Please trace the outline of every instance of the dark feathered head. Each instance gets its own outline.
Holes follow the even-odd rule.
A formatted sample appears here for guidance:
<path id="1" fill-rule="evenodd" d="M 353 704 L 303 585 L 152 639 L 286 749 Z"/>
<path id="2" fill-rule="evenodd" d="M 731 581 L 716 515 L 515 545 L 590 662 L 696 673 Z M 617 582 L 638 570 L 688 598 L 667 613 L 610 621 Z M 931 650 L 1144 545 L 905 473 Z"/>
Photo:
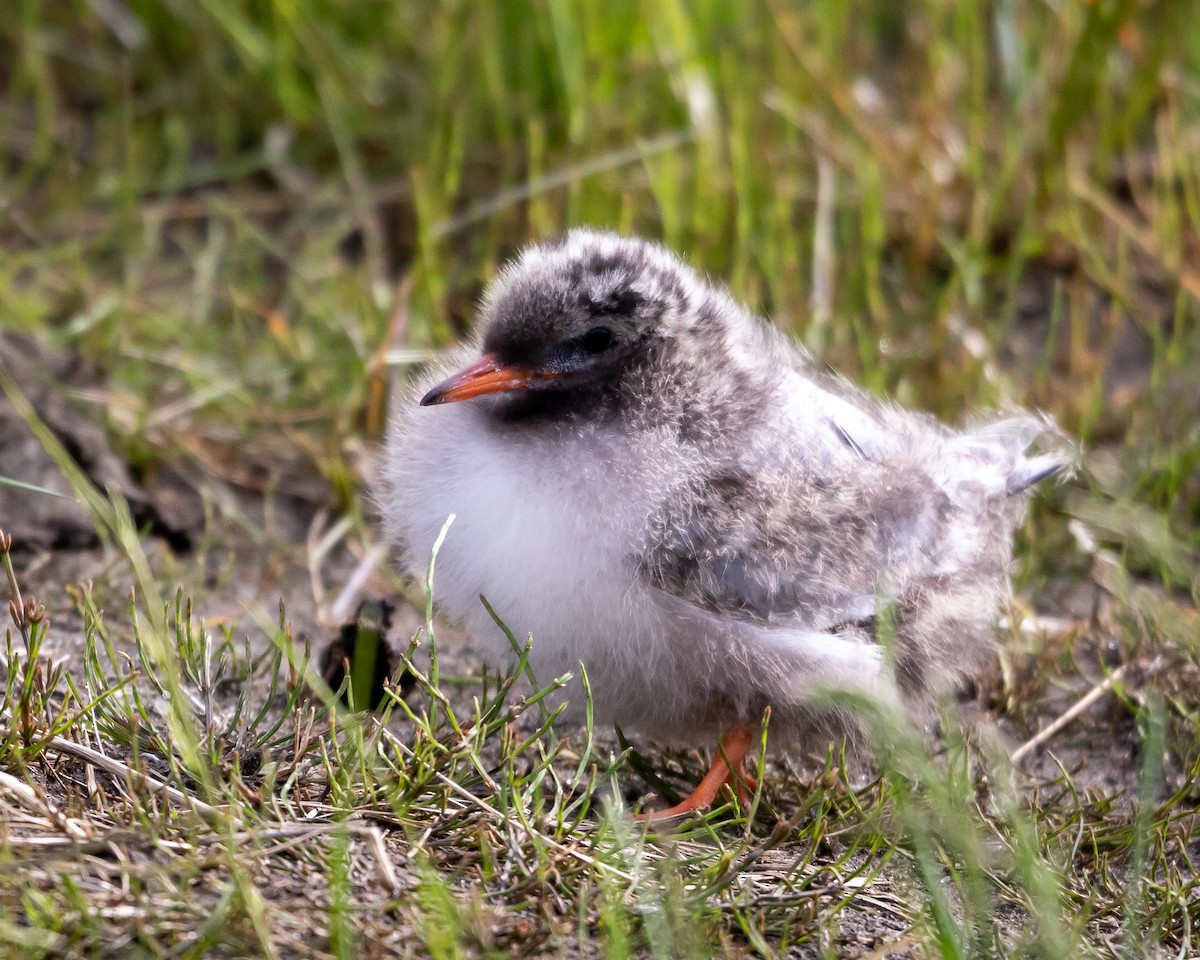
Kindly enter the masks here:
<path id="1" fill-rule="evenodd" d="M 426 405 L 466 400 L 486 394 L 587 391 L 617 380 L 623 372 L 696 323 L 695 303 L 715 296 L 684 263 L 659 246 L 606 233 L 578 229 L 557 240 L 530 248 L 500 274 L 487 293 L 481 314 L 483 357 L 428 392 L 421 402 Z"/>

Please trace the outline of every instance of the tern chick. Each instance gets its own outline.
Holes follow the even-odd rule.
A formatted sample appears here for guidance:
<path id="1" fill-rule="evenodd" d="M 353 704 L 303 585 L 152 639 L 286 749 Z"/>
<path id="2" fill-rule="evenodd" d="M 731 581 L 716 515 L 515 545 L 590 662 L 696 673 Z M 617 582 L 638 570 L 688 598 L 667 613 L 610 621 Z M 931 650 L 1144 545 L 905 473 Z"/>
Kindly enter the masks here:
<path id="1" fill-rule="evenodd" d="M 769 706 L 772 743 L 804 743 L 845 733 L 851 721 L 813 699 L 824 690 L 896 691 L 912 705 L 976 674 L 994 652 L 996 617 L 1009 594 L 1012 541 L 1030 489 L 1068 464 L 1064 453 L 1026 454 L 1033 442 L 1055 433 L 1048 420 L 1022 413 L 961 431 L 873 398 L 819 368 L 810 355 L 658 245 L 607 233 L 580 230 L 526 250 L 490 286 L 481 309 L 481 338 L 425 379 L 420 393 L 395 404 L 384 452 L 380 501 L 385 524 L 413 573 L 422 571 L 448 515 L 456 514 L 437 559 L 436 600 L 498 662 L 512 655 L 508 643 L 479 600 L 481 593 L 517 637 L 533 636 L 531 666 L 542 679 L 587 667 L 595 718 L 667 742 L 694 744 L 721 738 L 712 769 L 691 797 L 658 817 L 706 807 L 727 783 L 746 793 L 745 756 Z M 894 648 L 887 668 L 877 627 L 885 612 Z"/>

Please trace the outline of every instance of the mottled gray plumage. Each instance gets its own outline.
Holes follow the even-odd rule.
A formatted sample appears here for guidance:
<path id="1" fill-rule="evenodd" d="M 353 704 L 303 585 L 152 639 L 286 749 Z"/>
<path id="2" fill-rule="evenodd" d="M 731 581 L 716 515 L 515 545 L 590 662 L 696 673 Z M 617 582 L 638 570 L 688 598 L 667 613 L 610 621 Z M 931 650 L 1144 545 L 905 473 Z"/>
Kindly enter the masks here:
<path id="1" fill-rule="evenodd" d="M 802 737 L 821 721 L 807 705 L 823 687 L 894 690 L 883 664 L 875 619 L 884 606 L 894 623 L 896 679 L 912 701 L 976 673 L 994 649 L 994 619 L 1008 594 L 1012 536 L 1023 515 L 1026 490 L 1067 463 L 1061 453 L 1025 454 L 1032 443 L 1055 434 L 1047 420 L 1021 414 L 956 433 L 932 419 L 874 399 L 819 369 L 809 355 L 655 244 L 577 230 L 560 240 L 531 248 L 495 280 L 482 307 L 482 339 L 423 381 L 422 390 L 483 351 L 488 382 L 517 377 L 483 396 L 436 387 L 426 402 L 475 397 L 467 402 L 417 407 L 414 394 L 395 405 L 382 466 L 381 512 L 411 571 L 420 573 L 448 513 L 457 514 L 438 559 L 437 600 L 497 659 L 508 646 L 477 600 L 482 592 L 518 636 L 533 634 L 534 667 L 544 679 L 586 664 L 598 719 L 667 740 L 698 743 L 735 724 L 757 725 L 764 706 L 773 707 L 773 739 Z"/>

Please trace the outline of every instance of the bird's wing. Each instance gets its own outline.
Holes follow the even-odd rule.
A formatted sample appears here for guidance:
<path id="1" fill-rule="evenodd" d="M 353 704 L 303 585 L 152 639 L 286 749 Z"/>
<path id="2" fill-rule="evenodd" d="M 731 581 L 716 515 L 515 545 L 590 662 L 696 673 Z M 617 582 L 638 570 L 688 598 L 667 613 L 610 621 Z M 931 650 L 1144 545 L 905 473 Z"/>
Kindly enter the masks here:
<path id="1" fill-rule="evenodd" d="M 951 506 L 943 492 L 919 475 L 899 476 L 878 465 L 862 462 L 859 468 L 834 477 L 790 471 L 756 475 L 734 469 L 709 476 L 676 492 L 653 519 L 639 573 L 649 585 L 705 610 L 744 621 L 789 624 L 813 630 L 831 630 L 868 621 L 875 615 L 881 595 L 896 596 L 909 584 L 936 572 L 936 546 Z"/>

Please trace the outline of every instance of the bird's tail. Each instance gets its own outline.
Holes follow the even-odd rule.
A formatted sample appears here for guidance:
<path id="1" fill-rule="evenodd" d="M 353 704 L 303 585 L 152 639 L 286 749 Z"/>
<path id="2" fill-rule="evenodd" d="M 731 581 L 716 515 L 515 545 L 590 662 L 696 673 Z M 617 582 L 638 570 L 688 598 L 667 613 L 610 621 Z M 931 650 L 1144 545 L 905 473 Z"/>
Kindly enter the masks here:
<path id="1" fill-rule="evenodd" d="M 968 474 L 986 498 L 1021 494 L 1042 481 L 1056 475 L 1070 476 L 1078 460 L 1078 450 L 1050 418 L 1045 415 L 1021 414 L 981 425 L 955 439 L 952 448 L 959 477 Z"/>
<path id="2" fill-rule="evenodd" d="M 1064 453 L 1049 453 L 1028 457 L 1022 457 L 1008 477 L 1005 492 L 1010 495 L 1022 493 L 1044 480 L 1068 470 L 1072 465 L 1072 459 Z"/>

